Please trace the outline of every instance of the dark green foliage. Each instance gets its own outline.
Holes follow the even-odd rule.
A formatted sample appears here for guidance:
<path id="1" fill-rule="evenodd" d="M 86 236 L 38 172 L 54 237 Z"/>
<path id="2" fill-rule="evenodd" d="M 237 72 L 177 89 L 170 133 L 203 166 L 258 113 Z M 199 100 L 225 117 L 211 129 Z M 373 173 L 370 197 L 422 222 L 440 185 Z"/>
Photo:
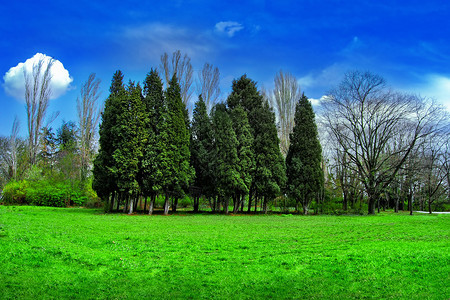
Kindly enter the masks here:
<path id="1" fill-rule="evenodd" d="M 195 186 L 202 188 L 202 193 L 209 197 L 213 195 L 215 190 L 214 175 L 214 170 L 213 166 L 215 162 L 214 153 L 214 134 L 211 121 L 208 115 L 206 104 L 201 95 L 200 95 L 193 111 L 193 117 L 191 131 L 191 161 L 195 171 Z"/>
<path id="2" fill-rule="evenodd" d="M 168 147 L 158 147 L 158 143 L 161 138 L 160 134 L 164 127 L 167 115 L 167 110 L 164 99 L 163 86 L 160 78 L 156 71 L 152 69 L 145 79 L 143 92 L 144 96 L 143 102 L 145 106 L 144 121 L 144 129 L 143 133 L 144 137 L 143 154 L 140 171 L 140 180 L 143 193 L 147 196 L 157 193 L 161 188 L 161 172 L 159 172 L 158 161 L 162 151 Z"/>
<path id="3" fill-rule="evenodd" d="M 255 176 L 254 174 L 255 190 L 256 194 L 260 196 L 269 197 L 271 200 L 279 194 L 286 181 L 284 160 L 279 147 L 279 140 L 275 124 L 275 117 L 274 113 L 267 103 L 264 103 L 262 107 L 257 112 L 258 122 L 255 128 L 255 139 L 254 143 L 255 155 Z"/>
<path id="4" fill-rule="evenodd" d="M 144 120 L 144 114 L 145 108 L 142 99 L 142 95 L 140 86 L 130 82 L 127 89 L 126 93 L 120 94 L 120 99 L 116 125 L 114 131 L 116 138 L 114 145 L 114 149 L 113 156 L 115 169 L 117 173 L 117 185 L 120 191 L 132 193 L 136 193 L 139 187 L 137 179 L 139 168 L 139 163 L 143 154 L 142 148 L 143 144 Z"/>
<path id="5" fill-rule="evenodd" d="M 318 137 L 317 126 L 315 122 L 315 117 L 312 106 L 307 97 L 303 95 L 296 105 L 295 115 L 294 119 L 295 123 L 293 130 L 290 136 L 290 145 L 286 159 L 287 171 L 287 190 L 290 196 L 296 199 L 296 201 L 302 203 L 304 212 L 306 214 L 310 203 L 317 193 L 322 189 L 324 180 L 321 166 L 322 152 L 321 146 Z"/>
<path id="6" fill-rule="evenodd" d="M 247 114 L 242 107 L 239 105 L 230 111 L 230 115 L 238 144 L 237 145 L 237 151 L 239 171 L 241 180 L 240 183 L 242 183 L 235 192 L 238 196 L 248 195 L 252 180 L 252 174 L 254 166 L 253 139 L 250 126 L 248 121 Z"/>
<path id="7" fill-rule="evenodd" d="M 264 197 L 265 203 L 279 194 L 285 181 L 285 168 L 283 158 L 279 148 L 279 141 L 276 128 L 274 113 L 258 91 L 255 82 L 243 75 L 239 80 L 234 80 L 232 86 L 233 90 L 227 100 L 227 105 L 232 110 L 240 105 L 246 113 L 253 137 L 253 145 L 252 150 L 255 162 L 252 177 L 252 184 L 250 197 L 254 196 L 259 197 Z"/>
<path id="8" fill-rule="evenodd" d="M 116 178 L 116 168 L 114 164 L 113 153 L 115 149 L 114 146 L 118 143 L 114 140 L 117 138 L 116 129 L 117 119 L 120 109 L 120 100 L 126 93 L 123 83 L 123 73 L 119 70 L 114 74 L 111 85 L 109 97 L 106 99 L 101 123 L 99 127 L 99 141 L 100 147 L 99 152 L 94 161 L 93 176 L 94 174 L 93 188 L 102 199 L 106 201 L 111 193 L 117 189 Z"/>
<path id="9" fill-rule="evenodd" d="M 186 108 L 182 101 L 180 88 L 176 76 L 174 75 L 166 91 L 166 98 L 168 110 L 167 139 L 172 142 L 168 147 L 168 154 L 170 161 L 167 166 L 171 172 L 172 178 L 171 186 L 174 193 L 179 196 L 182 196 L 183 192 L 188 186 L 194 175 L 194 171 L 190 165 L 190 152 L 189 148 L 190 140 L 190 135 L 186 121 Z"/>
<path id="10" fill-rule="evenodd" d="M 213 123 L 216 150 L 215 153 L 216 157 L 215 162 L 215 174 L 218 194 L 224 198 L 225 202 L 224 204 L 225 212 L 228 210 L 228 203 L 229 197 L 233 196 L 238 191 L 243 190 L 245 185 L 240 175 L 240 171 L 239 160 L 237 151 L 238 145 L 238 140 L 236 139 L 236 135 L 233 129 L 233 124 L 224 104 L 217 104 L 213 109 L 212 117 Z"/>
<path id="11" fill-rule="evenodd" d="M 77 130 L 76 126 L 74 122 L 68 121 L 70 122 L 64 122 L 61 126 L 57 131 L 57 135 L 56 139 L 59 150 L 59 152 L 63 152 L 64 151 L 69 152 L 73 152 L 76 150 L 77 146 Z"/>

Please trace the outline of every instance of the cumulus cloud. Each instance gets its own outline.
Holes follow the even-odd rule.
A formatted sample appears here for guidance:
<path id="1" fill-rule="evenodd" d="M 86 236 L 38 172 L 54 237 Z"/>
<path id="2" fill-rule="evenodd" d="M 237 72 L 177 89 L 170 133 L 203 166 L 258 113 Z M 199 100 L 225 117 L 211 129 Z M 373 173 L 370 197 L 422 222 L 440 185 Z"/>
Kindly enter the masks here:
<path id="1" fill-rule="evenodd" d="M 51 57 L 41 53 L 37 53 L 31 58 L 27 59 L 24 63 L 20 63 L 16 66 L 9 69 L 3 77 L 4 83 L 4 88 L 6 93 L 19 100 L 24 100 L 25 86 L 24 71 L 32 75 L 34 65 L 42 59 L 44 62 L 44 69 L 46 68 L 51 58 Z M 50 85 L 52 90 L 51 99 L 55 99 L 64 94 L 70 87 L 70 85 L 73 80 L 70 76 L 68 70 L 66 70 L 61 62 L 55 59 L 51 68 L 51 75 L 52 77 Z"/>
<path id="2" fill-rule="evenodd" d="M 215 24 L 215 30 L 220 33 L 222 34 L 226 34 L 228 37 L 232 37 L 234 36 L 236 32 L 238 32 L 243 29 L 244 29 L 244 26 L 241 24 L 237 22 L 231 21 L 223 21 Z"/>

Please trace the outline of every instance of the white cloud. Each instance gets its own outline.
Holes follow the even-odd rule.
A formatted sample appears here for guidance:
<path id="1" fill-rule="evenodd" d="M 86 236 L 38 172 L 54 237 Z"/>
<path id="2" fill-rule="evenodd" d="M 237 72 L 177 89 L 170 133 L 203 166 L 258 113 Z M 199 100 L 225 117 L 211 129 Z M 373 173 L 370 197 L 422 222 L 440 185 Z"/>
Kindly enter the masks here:
<path id="1" fill-rule="evenodd" d="M 326 101 L 329 100 L 329 96 L 325 95 L 323 95 L 320 99 L 310 98 L 309 99 L 311 103 L 313 106 L 317 106 L 321 105 L 321 103 Z"/>
<path id="2" fill-rule="evenodd" d="M 207 33 L 203 32 L 197 32 L 187 28 L 179 27 L 167 24 L 155 23 L 151 23 L 140 26 L 125 28 L 118 39 L 119 43 L 123 46 L 127 55 L 132 51 L 137 55 L 139 59 L 146 61 L 150 58 L 154 57 L 158 57 L 165 52 L 170 53 L 179 50 L 183 53 L 188 54 L 191 58 L 202 57 L 211 52 L 213 41 Z"/>
<path id="3" fill-rule="evenodd" d="M 4 88 L 7 93 L 17 99 L 24 100 L 25 86 L 24 71 L 32 75 L 33 67 L 39 60 L 44 59 L 44 70 L 46 67 L 51 57 L 41 53 L 36 53 L 33 57 L 26 60 L 25 63 L 20 63 L 16 66 L 9 69 L 3 77 L 4 83 Z M 62 95 L 70 88 L 70 83 L 74 80 L 70 76 L 68 70 L 66 70 L 61 62 L 57 60 L 54 60 L 51 70 L 51 75 L 52 77 L 50 85 L 52 90 L 51 99 L 55 99 Z"/>
<path id="4" fill-rule="evenodd" d="M 220 33 L 225 34 L 229 37 L 233 37 L 235 33 L 240 31 L 240 30 L 244 29 L 244 26 L 241 24 L 237 22 L 231 21 L 223 21 L 215 24 L 215 30 Z"/>

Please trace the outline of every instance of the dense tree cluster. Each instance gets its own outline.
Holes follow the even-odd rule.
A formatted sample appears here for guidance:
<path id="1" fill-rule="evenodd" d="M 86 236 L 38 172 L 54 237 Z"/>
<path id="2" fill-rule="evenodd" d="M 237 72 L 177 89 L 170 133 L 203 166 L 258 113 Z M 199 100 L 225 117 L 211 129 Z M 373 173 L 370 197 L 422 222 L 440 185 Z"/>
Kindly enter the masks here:
<path id="1" fill-rule="evenodd" d="M 381 209 L 408 210 L 447 209 L 450 197 L 449 116 L 441 107 L 429 99 L 395 92 L 388 88 L 384 79 L 377 75 L 355 71 L 347 73 L 340 85 L 331 90 L 315 114 L 308 98 L 300 93 L 298 82 L 292 74 L 281 71 L 275 76 L 275 88 L 270 94 L 258 89 L 256 83 L 245 75 L 233 81 L 231 93 L 220 103 L 219 70 L 207 63 L 199 73 L 197 85 L 198 99 L 191 107 L 193 69 L 189 57 L 176 50 L 170 59 L 167 53 L 161 56 L 161 70 L 152 69 L 141 83 L 125 82 L 121 70 L 114 74 L 104 108 L 99 108 L 99 81 L 92 73 L 82 88 L 77 103 L 79 122 L 65 122 L 55 131 L 44 122 L 51 93 L 49 73 L 53 61 L 39 61 L 25 78 L 28 138 L 18 137 L 19 121 L 15 119 L 10 137 L 0 137 L 0 186 L 3 190 L 3 202 L 61 206 L 84 203 L 89 199 L 102 199 L 106 209 L 132 213 L 143 207 L 146 213 L 152 214 L 156 205 L 163 208 L 164 214 L 177 210 L 179 201 L 189 196 L 195 212 L 206 206 L 214 212 L 268 211 L 273 204 L 282 211 L 340 213 L 367 211 L 370 215 Z"/>

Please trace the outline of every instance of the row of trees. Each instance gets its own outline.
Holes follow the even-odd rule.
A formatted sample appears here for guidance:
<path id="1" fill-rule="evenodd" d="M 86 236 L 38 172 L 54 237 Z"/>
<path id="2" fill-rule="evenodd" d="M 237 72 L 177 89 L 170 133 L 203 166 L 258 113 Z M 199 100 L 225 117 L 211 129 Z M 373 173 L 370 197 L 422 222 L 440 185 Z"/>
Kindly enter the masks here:
<path id="1" fill-rule="evenodd" d="M 450 199 L 448 116 L 440 106 L 426 98 L 397 93 L 388 88 L 383 78 L 370 73 L 348 72 L 341 84 L 329 92 L 328 98 L 319 108 L 319 130 L 324 151 L 322 156 L 312 108 L 308 100 L 301 94 L 297 79 L 291 74 L 280 71 L 274 78 L 274 90 L 269 93 L 258 91 L 255 82 L 244 76 L 233 82 L 232 91 L 224 103 L 217 104 L 220 94 L 218 69 L 206 63 L 196 79 L 199 97 L 191 114 L 188 110 L 193 92 L 193 69 L 188 56 L 176 50 L 170 58 L 168 54 L 161 55 L 160 74 L 152 69 L 142 86 L 131 82 L 125 86 L 121 72 L 115 74 L 103 117 L 100 138 L 101 150 L 95 161 L 95 186 L 100 196 L 109 201 L 109 205 L 126 203 L 125 207 L 132 211 L 136 208 L 135 200 L 141 198 L 150 199 L 151 212 L 158 194 L 174 200 L 171 208 L 176 209 L 178 199 L 189 192 L 194 199 L 194 210 L 198 210 L 199 195 L 203 195 L 213 210 L 226 209 L 231 199 L 234 211 L 259 204 L 266 211 L 271 200 L 281 195 L 286 206 L 302 206 L 305 213 L 315 199 L 315 210 L 340 200 L 344 212 L 366 202 L 370 214 L 377 208 L 411 209 L 430 209 Z M 2 174 L 2 186 L 9 181 L 26 179 L 37 168 L 41 168 L 41 174 L 51 174 L 88 184 L 98 144 L 96 128 L 99 121 L 99 81 L 93 73 L 82 88 L 77 104 L 78 122 L 66 122 L 54 133 L 49 125 L 57 114 L 44 123 L 50 96 L 51 60 L 38 62 L 31 73 L 25 74 L 28 139 L 18 137 L 19 121 L 15 120 L 10 137 L 1 137 L 0 170 Z M 168 213 L 169 200 L 163 206 Z"/>
<path id="2" fill-rule="evenodd" d="M 123 204 L 125 211 L 133 212 L 140 197 L 150 200 L 149 213 L 153 212 L 154 203 L 157 195 L 165 195 L 164 214 L 168 214 L 170 199 L 172 199 L 172 209 L 176 211 L 178 199 L 190 192 L 194 199 L 194 211 L 198 210 L 199 195 L 203 195 L 208 200 L 213 211 L 222 208 L 227 214 L 231 199 L 234 212 L 242 211 L 246 202 L 249 211 L 260 203 L 262 208 L 267 213 L 269 201 L 286 192 L 303 205 L 303 211 L 307 213 L 309 205 L 322 191 L 323 177 L 321 166 L 321 151 L 312 107 L 305 95 L 298 101 L 296 111 L 297 126 L 293 133 L 293 139 L 287 161 L 287 179 L 285 160 L 280 150 L 274 111 L 257 89 L 255 82 L 245 76 L 233 81 L 232 90 L 225 103 L 215 104 L 209 115 L 207 105 L 201 94 L 195 104 L 191 125 L 186 106 L 182 100 L 182 92 L 175 71 L 165 91 L 157 71 L 152 69 L 144 81 L 143 88 L 130 81 L 126 87 L 123 83 L 123 75 L 119 70 L 114 74 L 100 129 L 100 151 L 94 162 L 94 189 L 108 204 L 110 210 Z"/>

